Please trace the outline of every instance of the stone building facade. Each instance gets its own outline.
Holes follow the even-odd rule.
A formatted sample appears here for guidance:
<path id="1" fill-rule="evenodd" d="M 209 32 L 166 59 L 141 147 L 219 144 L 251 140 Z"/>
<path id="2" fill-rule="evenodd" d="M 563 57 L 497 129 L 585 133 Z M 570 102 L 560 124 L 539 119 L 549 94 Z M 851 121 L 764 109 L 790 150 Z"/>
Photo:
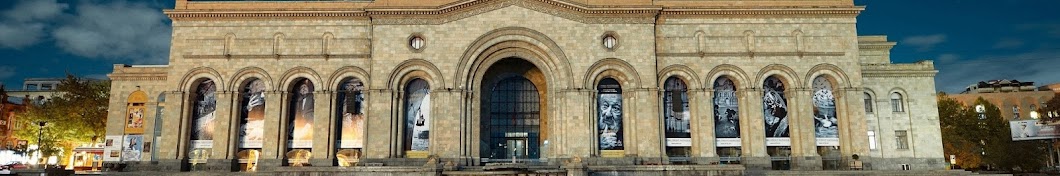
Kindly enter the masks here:
<path id="1" fill-rule="evenodd" d="M 864 8 L 848 0 L 734 1 L 621 0 L 617 1 L 553 0 L 304 1 L 284 2 L 197 1 L 177 0 L 175 9 L 164 11 L 173 21 L 172 45 L 168 65 L 114 66 L 108 135 L 119 142 L 107 150 L 122 154 L 111 162 L 142 163 L 134 167 L 170 170 L 270 170 L 354 166 L 360 170 L 383 169 L 423 172 L 425 167 L 449 171 L 482 170 L 493 167 L 540 168 L 585 172 L 648 170 L 725 171 L 762 170 L 902 169 L 935 170 L 944 168 L 935 97 L 933 64 L 929 61 L 910 64 L 891 64 L 888 52 L 894 44 L 882 36 L 857 37 L 856 17 Z M 866 111 L 866 101 L 883 108 L 890 106 L 887 94 L 900 94 L 902 111 Z"/>

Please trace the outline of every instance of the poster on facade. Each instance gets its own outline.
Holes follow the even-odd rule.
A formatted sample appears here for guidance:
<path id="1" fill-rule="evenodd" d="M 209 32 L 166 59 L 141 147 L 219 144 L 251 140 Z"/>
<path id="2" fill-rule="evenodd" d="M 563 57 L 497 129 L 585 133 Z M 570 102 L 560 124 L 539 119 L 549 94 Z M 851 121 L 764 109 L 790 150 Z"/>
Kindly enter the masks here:
<path id="1" fill-rule="evenodd" d="M 765 125 L 766 145 L 769 146 L 790 146 L 789 122 L 788 113 L 788 108 L 786 100 L 784 83 L 779 79 L 773 76 L 769 76 L 764 82 L 763 87 L 763 108 Z"/>
<path id="2" fill-rule="evenodd" d="M 191 144 L 191 148 L 212 148 L 213 141 L 212 141 L 214 130 L 216 103 L 216 88 L 215 83 L 211 80 L 206 80 L 198 84 L 195 94 L 196 99 L 192 117 L 192 132 L 190 136 Z"/>
<path id="3" fill-rule="evenodd" d="M 815 137 L 817 146 L 839 146 L 838 125 L 838 120 L 835 103 L 835 98 L 832 89 L 832 83 L 825 77 L 821 76 L 814 79 L 813 84 L 813 91 L 812 102 L 814 106 Z"/>
<path id="4" fill-rule="evenodd" d="M 343 149 L 363 148 L 365 135 L 364 131 L 365 115 L 364 100 L 365 100 L 363 83 L 358 78 L 348 78 L 342 82 L 338 95 L 339 113 L 342 118 L 340 129 L 341 129 L 339 145 Z"/>
<path id="5" fill-rule="evenodd" d="M 289 124 L 288 129 L 290 131 L 289 140 L 289 148 L 312 148 L 313 124 L 312 124 L 314 116 L 314 87 L 312 82 L 307 79 L 302 79 L 296 83 L 293 91 L 290 108 Z"/>
<path id="6" fill-rule="evenodd" d="M 240 138 L 241 140 L 239 146 L 241 148 L 262 148 L 262 144 L 264 137 L 264 124 L 265 102 L 265 82 L 259 79 L 255 79 L 246 85 L 243 90 L 243 100 L 241 108 L 241 127 Z"/>
<path id="7" fill-rule="evenodd" d="M 1016 120 L 1014 121 L 1009 121 L 1010 125 L 1012 140 L 1015 141 L 1028 140 L 1051 139 L 1060 138 L 1060 133 L 1055 126 L 1051 125 L 1042 124 L 1037 120 Z"/>
<path id="8" fill-rule="evenodd" d="M 669 77 L 665 83 L 664 104 L 665 108 L 664 112 L 665 122 L 665 128 L 666 146 L 673 147 L 687 147 L 691 146 L 690 119 L 690 114 L 687 92 L 687 87 L 683 81 L 675 77 Z"/>
<path id="9" fill-rule="evenodd" d="M 427 151 L 429 147 L 430 115 L 431 105 L 429 87 L 426 81 L 417 79 L 411 82 L 407 88 L 408 96 L 407 94 L 406 113 L 406 131 L 410 131 L 411 145 L 411 151 Z"/>
<path id="10" fill-rule="evenodd" d="M 145 107 L 141 105 L 142 106 L 130 106 L 127 112 L 126 119 L 125 132 L 128 134 L 142 134 L 144 130 L 144 121 Z"/>
<path id="11" fill-rule="evenodd" d="M 104 143 L 104 152 L 103 161 L 121 161 L 120 154 L 122 151 L 123 135 L 109 135 L 105 136 Z"/>
<path id="12" fill-rule="evenodd" d="M 141 161 L 141 155 L 143 151 L 143 135 L 125 135 L 122 146 L 121 161 Z"/>
<path id="13" fill-rule="evenodd" d="M 741 146 L 740 124 L 738 103 L 739 103 L 738 97 L 736 95 L 736 88 L 734 82 L 727 77 L 719 77 L 714 84 L 714 99 L 713 97 L 715 124 L 716 146 L 719 147 L 737 147 Z"/>
<path id="14" fill-rule="evenodd" d="M 609 78 L 601 80 L 597 88 L 598 94 L 598 126 L 599 144 L 600 150 L 605 150 L 603 153 L 607 153 L 606 150 L 620 150 L 624 150 L 623 137 L 624 132 L 622 114 L 622 92 L 620 84 L 614 79 Z"/>

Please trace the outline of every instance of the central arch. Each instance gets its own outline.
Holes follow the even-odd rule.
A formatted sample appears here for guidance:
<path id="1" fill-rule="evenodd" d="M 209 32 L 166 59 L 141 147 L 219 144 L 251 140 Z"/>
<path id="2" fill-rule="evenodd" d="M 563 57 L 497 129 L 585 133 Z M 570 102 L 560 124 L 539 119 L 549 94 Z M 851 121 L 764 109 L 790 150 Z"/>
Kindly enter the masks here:
<path id="1" fill-rule="evenodd" d="M 544 75 L 542 71 L 529 62 L 517 57 L 509 57 L 500 60 L 489 67 L 483 76 L 481 87 L 479 91 L 481 108 L 479 115 L 480 126 L 479 145 L 480 143 L 479 153 L 484 162 L 529 162 L 541 157 L 541 147 L 549 136 L 549 131 L 543 127 L 547 121 L 546 108 L 547 102 L 543 98 L 548 90 Z"/>

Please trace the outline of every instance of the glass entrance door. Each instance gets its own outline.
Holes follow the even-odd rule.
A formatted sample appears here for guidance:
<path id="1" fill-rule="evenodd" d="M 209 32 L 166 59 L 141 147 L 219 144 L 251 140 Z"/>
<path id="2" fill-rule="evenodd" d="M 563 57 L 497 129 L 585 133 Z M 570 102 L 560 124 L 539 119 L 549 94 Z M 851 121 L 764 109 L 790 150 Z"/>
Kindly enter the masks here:
<path id="1" fill-rule="evenodd" d="M 507 142 L 507 151 L 506 158 L 511 159 L 513 163 L 518 159 L 526 158 L 527 151 L 526 140 L 524 139 L 508 139 Z"/>

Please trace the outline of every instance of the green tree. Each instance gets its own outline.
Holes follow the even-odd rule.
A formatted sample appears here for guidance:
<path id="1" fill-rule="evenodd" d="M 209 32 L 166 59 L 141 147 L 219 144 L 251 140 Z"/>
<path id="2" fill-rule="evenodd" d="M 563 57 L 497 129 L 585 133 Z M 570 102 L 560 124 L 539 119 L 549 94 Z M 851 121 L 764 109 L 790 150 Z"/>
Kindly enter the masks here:
<path id="1" fill-rule="evenodd" d="M 58 86 L 56 95 L 46 102 L 38 104 L 29 103 L 26 111 L 17 115 L 16 125 L 20 127 L 16 129 L 15 134 L 19 139 L 29 139 L 29 144 L 37 144 L 38 134 L 42 130 L 37 123 L 46 121 L 40 143 L 42 155 L 47 156 L 54 156 L 60 152 L 64 152 L 67 157 L 76 145 L 97 140 L 103 137 L 105 133 L 105 126 L 109 96 L 110 82 L 83 79 L 69 74 Z"/>
<path id="2" fill-rule="evenodd" d="M 983 168 L 1016 171 L 1034 171 L 1043 166 L 1047 156 L 1040 154 L 1045 152 L 1047 146 L 1041 141 L 1012 141 L 1008 120 L 1001 117 L 1001 110 L 996 106 L 981 98 L 977 99 L 974 104 L 967 106 L 953 99 L 949 98 L 943 93 L 938 98 L 938 104 L 945 157 L 952 155 L 956 156 L 958 167 L 968 169 L 979 169 Z M 979 113 L 974 110 L 976 105 L 984 105 L 984 118 L 980 119 Z"/>
<path id="3" fill-rule="evenodd" d="M 968 108 L 961 103 L 952 98 L 948 98 L 945 94 L 938 95 L 938 105 L 940 117 L 940 121 L 945 158 L 949 158 L 950 155 L 955 155 L 959 168 L 979 168 L 983 161 L 981 153 L 980 143 L 977 137 L 981 134 L 978 128 L 977 115 L 972 108 Z"/>

